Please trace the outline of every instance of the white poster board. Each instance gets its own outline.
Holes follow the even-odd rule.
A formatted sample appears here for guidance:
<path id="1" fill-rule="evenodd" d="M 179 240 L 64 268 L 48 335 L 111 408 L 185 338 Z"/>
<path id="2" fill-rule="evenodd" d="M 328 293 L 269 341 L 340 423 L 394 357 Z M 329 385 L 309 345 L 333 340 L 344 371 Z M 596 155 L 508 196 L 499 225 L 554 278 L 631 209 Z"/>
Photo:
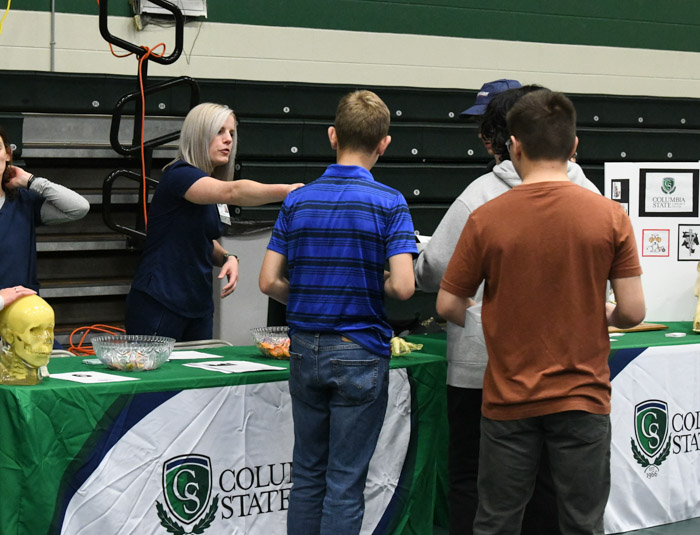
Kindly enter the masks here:
<path id="1" fill-rule="evenodd" d="M 642 279 L 647 309 L 646 321 L 692 321 L 697 305 L 697 299 L 694 295 L 694 287 L 698 274 L 698 263 L 700 259 L 700 224 L 698 195 L 700 187 L 700 163 L 605 163 L 605 196 L 621 203 L 626 209 L 633 224 L 643 272 Z"/>

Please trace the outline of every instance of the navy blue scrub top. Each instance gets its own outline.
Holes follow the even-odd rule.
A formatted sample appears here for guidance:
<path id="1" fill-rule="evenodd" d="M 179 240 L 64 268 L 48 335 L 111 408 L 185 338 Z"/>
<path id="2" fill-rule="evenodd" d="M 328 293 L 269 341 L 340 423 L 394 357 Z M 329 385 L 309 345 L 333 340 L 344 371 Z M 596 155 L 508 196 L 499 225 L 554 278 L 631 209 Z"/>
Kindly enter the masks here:
<path id="1" fill-rule="evenodd" d="M 6 198 L 0 211 L 0 289 L 21 285 L 39 291 L 39 285 L 37 273 L 36 227 L 41 225 L 40 211 L 45 199 L 37 193 L 26 189 L 16 189 L 17 195 L 13 200 Z"/>
<path id="2" fill-rule="evenodd" d="M 174 312 L 184 317 L 197 318 L 212 314 L 214 310 L 212 278 L 213 264 L 213 241 L 223 234 L 223 224 L 220 220 L 216 205 L 202 205 L 189 202 L 183 196 L 196 181 L 208 174 L 198 168 L 179 160 L 166 169 L 155 192 L 149 209 L 146 245 L 131 287 L 146 293 Z"/>

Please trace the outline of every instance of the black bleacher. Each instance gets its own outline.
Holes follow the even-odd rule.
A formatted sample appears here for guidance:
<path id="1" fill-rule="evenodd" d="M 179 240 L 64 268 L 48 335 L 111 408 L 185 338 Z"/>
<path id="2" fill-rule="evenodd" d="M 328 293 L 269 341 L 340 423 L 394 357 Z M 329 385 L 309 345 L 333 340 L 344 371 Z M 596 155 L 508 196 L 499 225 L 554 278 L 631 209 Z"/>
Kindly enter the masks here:
<path id="1" fill-rule="evenodd" d="M 476 124 L 459 119 L 459 113 L 473 103 L 477 90 L 388 87 L 366 87 L 380 94 L 392 112 L 392 143 L 373 171 L 376 179 L 400 190 L 409 203 L 416 229 L 422 234 L 430 235 L 455 197 L 472 181 L 479 177 L 490 159 L 476 135 Z M 233 80 L 198 80 L 202 101 L 226 103 L 235 111 L 239 121 L 239 142 L 236 177 L 269 182 L 308 182 L 319 176 L 334 157 L 327 140 L 327 129 L 332 123 L 338 100 L 347 92 L 365 86 L 260 82 Z M 686 98 L 569 94 L 578 112 L 579 163 L 592 181 L 603 190 L 603 162 L 638 161 L 666 162 L 697 161 L 700 138 L 700 100 Z M 10 133 L 18 148 L 16 155 L 22 160 L 24 122 L 30 114 L 49 117 L 60 116 L 67 124 L 86 116 L 111 115 L 114 105 L 123 95 L 136 89 L 136 76 L 95 75 L 2 70 L 3 98 L 0 104 L 0 122 Z M 78 158 L 42 157 L 34 149 L 33 156 L 22 161 L 33 173 L 40 169 L 44 174 L 80 191 L 91 193 L 92 212 L 84 222 L 71 226 L 42 229 L 42 240 L 62 240 L 61 232 L 85 236 L 114 234 L 102 223 L 100 192 L 104 178 L 116 167 L 138 168 L 138 160 L 113 154 Z M 42 285 L 51 284 L 51 278 L 67 270 L 66 258 L 72 255 L 79 259 L 93 254 L 95 267 L 107 265 L 110 254 L 98 247 L 91 253 L 78 246 L 69 252 L 44 251 L 40 260 Z M 166 117 L 185 117 L 189 100 L 187 89 L 176 87 L 147 98 L 147 122 Z M 106 294 L 102 303 L 96 294 L 85 298 L 86 306 L 109 316 L 109 321 L 117 322 L 123 295 Z M 138 253 L 127 246 L 114 253 L 113 260 L 123 267 L 121 272 L 109 271 L 109 277 L 128 283 Z M 234 209 L 237 218 L 267 224 L 274 221 L 278 207 L 274 206 Z M 77 318 L 82 289 L 76 284 L 74 292 L 63 293 L 65 301 L 78 302 L 65 314 Z M 395 314 L 409 319 L 425 306 L 396 306 Z M 54 133 L 56 147 L 71 146 L 71 141 L 60 130 Z M 159 168 L 170 158 L 154 157 L 152 177 L 159 178 Z M 137 207 L 124 203 L 122 218 L 135 217 Z M 97 141 L 109 147 L 109 131 Z M 103 319 L 86 312 L 85 322 Z M 151 83 L 166 80 L 153 76 Z"/>

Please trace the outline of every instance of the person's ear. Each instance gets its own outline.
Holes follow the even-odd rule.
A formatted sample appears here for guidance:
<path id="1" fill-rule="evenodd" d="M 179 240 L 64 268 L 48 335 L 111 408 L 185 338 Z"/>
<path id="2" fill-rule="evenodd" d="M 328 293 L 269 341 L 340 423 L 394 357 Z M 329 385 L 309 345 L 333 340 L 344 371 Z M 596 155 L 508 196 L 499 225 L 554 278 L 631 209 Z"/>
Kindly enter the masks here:
<path id="1" fill-rule="evenodd" d="M 330 143 L 331 147 L 333 150 L 337 150 L 338 146 L 337 133 L 333 125 L 328 128 L 328 136 Z"/>
<path id="2" fill-rule="evenodd" d="M 579 140 L 577 136 L 576 135 L 574 143 L 573 148 L 569 156 L 569 159 L 571 159 L 576 153 Z"/>
<path id="3" fill-rule="evenodd" d="M 522 154 L 522 145 L 514 136 L 510 136 L 511 145 L 510 150 L 511 161 L 514 156 L 520 158 Z"/>
<path id="4" fill-rule="evenodd" d="M 379 143 L 377 149 L 378 156 L 382 156 L 388 147 L 391 142 L 391 136 L 387 134 Z"/>

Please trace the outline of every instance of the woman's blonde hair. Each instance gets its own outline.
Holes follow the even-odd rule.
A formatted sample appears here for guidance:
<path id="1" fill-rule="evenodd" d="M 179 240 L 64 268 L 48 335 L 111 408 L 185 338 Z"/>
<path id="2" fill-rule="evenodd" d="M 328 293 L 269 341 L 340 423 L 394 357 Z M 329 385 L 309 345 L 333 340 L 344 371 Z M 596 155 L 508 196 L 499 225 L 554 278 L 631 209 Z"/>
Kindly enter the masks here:
<path id="1" fill-rule="evenodd" d="M 228 163 L 215 168 L 211 161 L 209 150 L 211 142 L 219 132 L 229 115 L 236 119 L 234 112 L 228 106 L 212 103 L 203 103 L 196 106 L 187 114 L 181 130 L 178 154 L 178 158 L 199 168 L 213 177 L 224 180 L 233 180 L 237 144 L 237 126 L 234 131 L 231 152 Z"/>

